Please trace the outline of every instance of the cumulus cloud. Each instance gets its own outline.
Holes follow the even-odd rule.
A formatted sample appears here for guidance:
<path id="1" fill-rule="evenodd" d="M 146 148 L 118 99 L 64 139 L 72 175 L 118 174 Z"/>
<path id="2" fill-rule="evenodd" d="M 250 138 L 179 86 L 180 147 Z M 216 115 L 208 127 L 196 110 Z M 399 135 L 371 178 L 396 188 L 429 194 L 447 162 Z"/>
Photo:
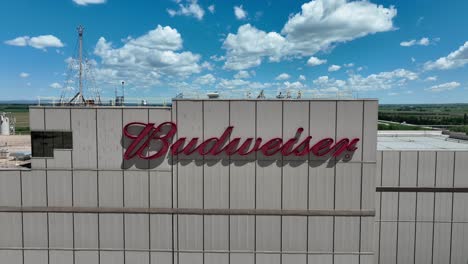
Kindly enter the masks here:
<path id="1" fill-rule="evenodd" d="M 227 51 L 226 61 L 224 67 L 231 70 L 241 70 L 250 68 L 261 64 L 262 57 L 268 57 L 270 61 L 278 61 L 284 53 L 285 43 L 285 38 L 276 32 L 271 32 L 267 33 L 257 29 L 249 24 L 239 27 L 237 34 L 228 34 L 223 44 L 223 46 Z"/>
<path id="2" fill-rule="evenodd" d="M 85 6 L 89 4 L 101 4 L 106 3 L 106 0 L 74 0 L 72 1 L 76 3 L 76 4 Z"/>
<path id="3" fill-rule="evenodd" d="M 244 10 L 242 5 L 238 6 L 234 6 L 234 12 L 235 16 L 238 20 L 242 20 L 246 18 L 247 16 L 247 11 Z"/>
<path id="4" fill-rule="evenodd" d="M 437 76 L 430 76 L 426 78 L 425 81 L 437 81 L 438 77 L 437 79 Z"/>
<path id="5" fill-rule="evenodd" d="M 313 56 L 308 59 L 307 64 L 309 66 L 315 66 L 319 65 L 324 64 L 328 61 L 326 60 L 322 60 L 316 57 Z"/>
<path id="6" fill-rule="evenodd" d="M 243 79 L 250 78 L 250 76 L 249 72 L 242 70 L 243 71 L 239 71 L 236 75 L 235 73 L 234 78 L 239 79 Z"/>
<path id="7" fill-rule="evenodd" d="M 435 69 L 440 70 L 444 70 L 457 68 L 462 67 L 467 64 L 468 64 L 468 41 L 467 41 L 457 50 L 450 53 L 448 56 L 439 58 L 435 61 L 429 61 L 424 64 L 424 69 L 427 70 L 433 70 Z"/>
<path id="8" fill-rule="evenodd" d="M 365 91 L 386 90 L 398 87 L 404 87 L 409 81 L 413 81 L 419 78 L 418 74 L 404 69 L 397 69 L 395 70 L 386 72 L 382 72 L 365 76 L 357 74 L 353 74 L 344 80 L 335 79 L 327 76 L 321 76 L 312 81 L 313 86 L 323 92 L 334 92 L 346 90 L 351 91 Z"/>
<path id="9" fill-rule="evenodd" d="M 276 80 L 286 80 L 290 78 L 290 75 L 286 73 L 282 73 L 278 75 L 275 79 Z"/>
<path id="10" fill-rule="evenodd" d="M 41 49 L 43 50 L 50 47 L 60 48 L 64 46 L 64 45 L 60 39 L 52 35 L 41 35 L 39 36 L 33 37 L 25 36 L 17 37 L 17 38 L 5 41 L 5 44 L 14 46 L 18 46 L 22 47 L 26 46 L 30 46 L 37 49 Z"/>
<path id="11" fill-rule="evenodd" d="M 59 89 L 62 88 L 62 85 L 56 82 L 55 82 L 49 85 L 51 86 L 48 86 L 55 89 Z"/>
<path id="12" fill-rule="evenodd" d="M 195 79 L 194 82 L 195 84 L 204 85 L 211 85 L 215 83 L 216 79 L 212 74 L 208 74 L 201 76 Z"/>
<path id="13" fill-rule="evenodd" d="M 261 64 L 262 59 L 267 58 L 271 61 L 278 61 L 283 58 L 291 56 L 300 57 L 313 55 L 319 51 L 328 49 L 338 44 L 371 34 L 393 30 L 393 19 L 398 11 L 393 7 L 388 8 L 365 1 L 357 1 L 349 2 L 345 0 L 313 0 L 302 5 L 301 12 L 292 15 L 282 29 L 281 34 L 276 32 L 266 32 L 258 29 L 248 24 L 240 26 L 236 34 L 229 33 L 224 42 L 223 47 L 227 50 L 225 68 L 235 70 L 247 69 Z"/>
<path id="14" fill-rule="evenodd" d="M 21 72 L 19 75 L 19 77 L 24 78 L 30 77 L 29 76 L 30 74 L 25 72 Z"/>
<path id="15" fill-rule="evenodd" d="M 306 80 L 306 77 L 303 75 L 299 75 L 299 80 L 304 81 Z"/>
<path id="16" fill-rule="evenodd" d="M 404 41 L 400 43 L 401 46 L 406 47 L 410 47 L 416 45 L 424 46 L 428 46 L 430 43 L 430 42 L 429 38 L 425 37 L 424 37 L 419 40 L 415 40 L 415 39 L 407 41 Z"/>
<path id="17" fill-rule="evenodd" d="M 328 69 L 329 72 L 333 72 L 337 71 L 341 69 L 341 66 L 337 65 L 331 65 Z"/>
<path id="18" fill-rule="evenodd" d="M 460 83 L 456 82 L 447 82 L 449 83 L 438 84 L 440 85 L 435 85 L 431 87 L 424 89 L 427 91 L 434 92 L 438 92 L 449 91 L 459 87 L 460 85 Z"/>
<path id="19" fill-rule="evenodd" d="M 159 25 L 156 28 L 141 36 L 136 38 L 129 37 L 122 47 L 115 47 L 103 37 L 99 38 L 94 50 L 94 54 L 100 58 L 100 65 L 96 71 L 98 79 L 105 82 L 117 83 L 123 80 L 138 86 L 146 87 L 160 83 L 160 78 L 183 78 L 201 71 L 202 67 L 200 63 L 200 55 L 187 51 L 180 51 L 182 48 L 182 38 L 178 31 L 168 26 L 164 27 Z"/>
<path id="20" fill-rule="evenodd" d="M 171 9 L 167 9 L 168 14 L 173 17 L 174 16 L 179 15 L 188 16 L 192 16 L 199 20 L 202 20 L 205 13 L 204 9 L 199 5 L 197 0 L 189 0 L 185 5 L 179 3 L 179 9 L 177 10 Z M 213 11 L 210 10 L 212 9 L 209 9 L 213 14 L 214 10 L 214 6 L 212 6 Z"/>

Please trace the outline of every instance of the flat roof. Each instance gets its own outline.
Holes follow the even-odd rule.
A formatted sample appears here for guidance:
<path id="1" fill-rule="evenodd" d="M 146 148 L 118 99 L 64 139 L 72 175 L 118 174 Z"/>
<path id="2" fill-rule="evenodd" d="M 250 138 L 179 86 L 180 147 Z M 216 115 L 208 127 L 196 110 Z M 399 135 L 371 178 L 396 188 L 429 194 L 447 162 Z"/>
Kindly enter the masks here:
<path id="1" fill-rule="evenodd" d="M 382 151 L 386 150 L 405 151 L 426 151 L 430 150 L 439 151 L 468 151 L 468 141 L 464 140 L 449 138 L 449 135 L 443 135 L 441 131 L 378 131 L 377 142 L 377 150 Z"/>

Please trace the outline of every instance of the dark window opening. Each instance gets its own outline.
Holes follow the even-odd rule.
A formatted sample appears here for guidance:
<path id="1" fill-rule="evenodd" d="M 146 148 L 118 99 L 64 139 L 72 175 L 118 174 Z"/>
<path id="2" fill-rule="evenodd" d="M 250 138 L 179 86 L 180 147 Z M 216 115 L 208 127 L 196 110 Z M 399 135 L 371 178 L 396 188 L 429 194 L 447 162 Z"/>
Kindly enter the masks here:
<path id="1" fill-rule="evenodd" d="M 36 131 L 32 131 L 31 135 L 32 157 L 53 157 L 53 153 L 54 149 L 72 149 L 72 132 L 52 132 Z"/>

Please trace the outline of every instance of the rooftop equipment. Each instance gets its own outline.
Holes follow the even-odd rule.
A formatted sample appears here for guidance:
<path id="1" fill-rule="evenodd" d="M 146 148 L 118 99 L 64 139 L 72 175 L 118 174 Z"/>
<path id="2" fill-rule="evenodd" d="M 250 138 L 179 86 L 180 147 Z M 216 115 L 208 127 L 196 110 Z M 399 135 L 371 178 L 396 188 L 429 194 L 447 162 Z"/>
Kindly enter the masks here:
<path id="1" fill-rule="evenodd" d="M 219 93 L 216 91 L 212 92 L 208 92 L 207 95 L 209 99 L 215 99 L 219 98 Z"/>

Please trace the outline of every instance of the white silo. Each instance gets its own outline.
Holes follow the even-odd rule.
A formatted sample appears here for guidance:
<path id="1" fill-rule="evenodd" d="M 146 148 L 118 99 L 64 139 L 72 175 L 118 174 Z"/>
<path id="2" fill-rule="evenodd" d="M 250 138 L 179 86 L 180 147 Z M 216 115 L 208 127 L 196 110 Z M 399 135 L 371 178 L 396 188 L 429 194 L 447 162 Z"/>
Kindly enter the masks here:
<path id="1" fill-rule="evenodd" d="M 8 116 L 7 117 L 5 113 L 1 114 L 3 115 L 0 115 L 0 135 L 10 135 L 10 120 Z"/>

